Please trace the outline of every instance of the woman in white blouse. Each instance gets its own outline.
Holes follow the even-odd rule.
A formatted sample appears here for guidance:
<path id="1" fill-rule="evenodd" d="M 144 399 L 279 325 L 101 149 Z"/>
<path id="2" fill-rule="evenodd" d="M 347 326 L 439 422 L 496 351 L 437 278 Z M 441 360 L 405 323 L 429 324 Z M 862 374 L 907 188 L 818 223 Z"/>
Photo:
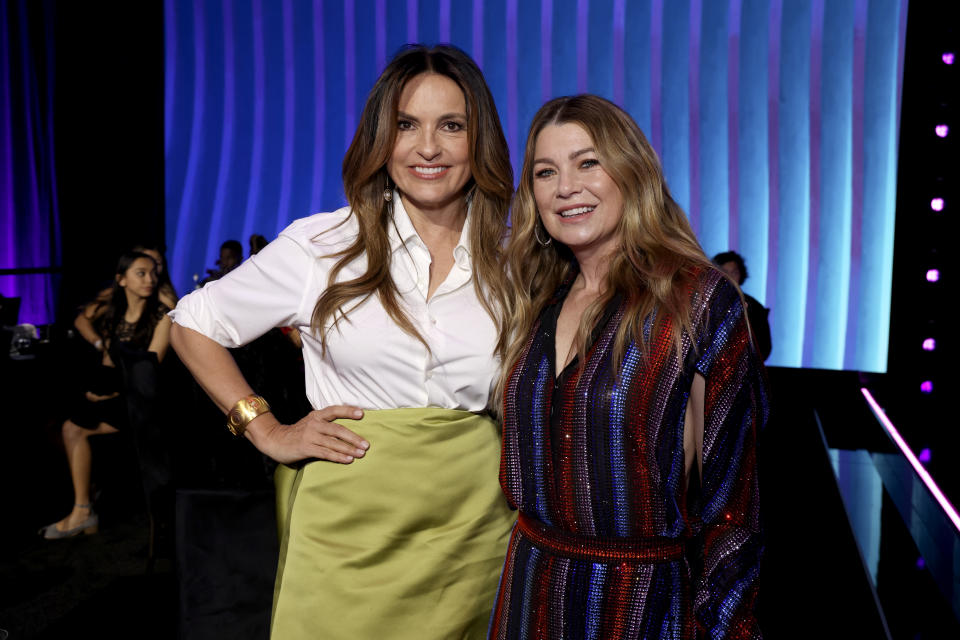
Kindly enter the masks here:
<path id="1" fill-rule="evenodd" d="M 491 95 L 476 64 L 457 48 L 411 46 L 401 51 L 386 68 L 369 95 L 357 132 L 342 165 L 348 207 L 293 222 L 275 241 L 230 274 L 182 299 L 173 314 L 172 345 L 203 387 L 228 416 L 228 428 L 280 463 L 277 478 L 281 544 L 271 635 L 278 638 L 483 638 L 513 518 L 498 487 L 499 433 L 485 413 L 500 354 L 505 293 L 500 248 L 513 184 L 508 151 Z M 226 348 L 245 344 L 273 327 L 291 325 L 302 331 L 308 397 L 315 410 L 294 425 L 281 425 L 243 378 Z"/>

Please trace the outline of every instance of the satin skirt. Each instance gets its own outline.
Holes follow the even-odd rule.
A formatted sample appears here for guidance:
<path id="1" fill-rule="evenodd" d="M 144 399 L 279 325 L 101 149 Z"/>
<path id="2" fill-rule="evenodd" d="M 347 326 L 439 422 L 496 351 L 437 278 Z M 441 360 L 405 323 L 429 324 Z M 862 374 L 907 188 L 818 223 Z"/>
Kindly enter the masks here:
<path id="1" fill-rule="evenodd" d="M 340 422 L 372 443 L 368 454 L 348 465 L 313 460 L 297 469 L 281 466 L 276 472 L 278 516 L 281 544 L 271 629 L 272 637 L 279 640 L 312 638 L 361 640 L 366 638 L 435 639 L 485 638 L 507 544 L 517 514 L 509 509 L 498 483 L 500 447 L 499 428 L 491 419 L 468 412 L 442 409 L 397 409 L 365 412 L 363 420 Z"/>

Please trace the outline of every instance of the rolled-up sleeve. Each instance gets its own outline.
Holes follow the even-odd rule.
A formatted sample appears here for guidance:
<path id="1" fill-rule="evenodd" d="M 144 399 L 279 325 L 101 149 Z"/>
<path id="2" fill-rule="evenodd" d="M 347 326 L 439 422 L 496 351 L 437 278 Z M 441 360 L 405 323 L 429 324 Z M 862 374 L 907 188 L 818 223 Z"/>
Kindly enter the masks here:
<path id="1" fill-rule="evenodd" d="M 309 316 L 315 300 L 305 301 L 306 291 L 318 291 L 314 281 L 317 276 L 314 255 L 291 237 L 281 234 L 276 240 L 221 279 L 214 281 L 182 298 L 170 315 L 175 323 L 194 330 L 229 348 L 241 346 L 255 339 L 275 327 L 309 323 Z"/>

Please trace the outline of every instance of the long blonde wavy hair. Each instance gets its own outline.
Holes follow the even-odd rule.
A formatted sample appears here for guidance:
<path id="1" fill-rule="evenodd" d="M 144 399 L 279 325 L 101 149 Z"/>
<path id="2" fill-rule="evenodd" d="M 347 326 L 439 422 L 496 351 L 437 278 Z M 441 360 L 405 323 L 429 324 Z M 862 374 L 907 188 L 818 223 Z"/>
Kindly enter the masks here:
<path id="1" fill-rule="evenodd" d="M 653 337 L 669 326 L 670 338 L 679 353 L 683 332 L 691 332 L 691 295 L 697 273 L 713 267 L 697 241 L 684 213 L 670 195 L 656 153 L 632 118 L 615 104 L 597 96 L 587 94 L 554 99 L 545 104 L 534 117 L 526 143 L 524 163 L 512 211 L 512 233 L 505 252 L 513 297 L 507 327 L 509 335 L 500 390 L 526 344 L 532 327 L 561 282 L 578 268 L 571 250 L 555 240 L 543 247 L 537 239 L 547 237 L 539 216 L 533 190 L 533 167 L 537 138 L 546 126 L 573 123 L 582 127 L 592 139 L 601 167 L 614 180 L 623 198 L 623 214 L 616 229 L 620 245 L 610 258 L 602 295 L 587 307 L 580 321 L 574 344 L 583 362 L 591 332 L 609 302 L 620 293 L 626 304 L 624 319 L 615 335 L 614 364 L 618 367 L 629 344 L 636 341 L 642 353 L 649 354 L 649 344 L 643 330 L 644 321 L 653 313 Z"/>
<path id="2" fill-rule="evenodd" d="M 319 334 L 324 352 L 327 345 L 327 329 L 346 319 L 351 309 L 375 293 L 392 320 L 405 332 L 429 347 L 399 304 L 397 288 L 390 274 L 390 249 L 389 230 L 393 224 L 393 204 L 384 199 L 383 193 L 391 184 L 386 165 L 394 147 L 398 122 L 398 104 L 406 82 L 423 73 L 439 74 L 451 79 L 461 88 L 465 99 L 472 179 L 465 186 L 465 197 L 469 194 L 472 220 L 468 231 L 473 270 L 472 279 L 479 300 L 498 328 L 500 337 L 496 349 L 497 355 L 503 356 L 506 342 L 505 311 L 508 303 L 506 278 L 502 265 L 502 247 L 513 184 L 513 176 L 507 145 L 492 96 L 480 70 L 467 54 L 450 45 L 434 46 L 410 45 L 401 50 L 386 67 L 368 96 L 358 128 L 344 159 L 342 173 L 346 197 L 359 226 L 358 236 L 351 245 L 331 255 L 340 258 L 330 271 L 328 285 L 314 307 L 310 328 Z M 338 282 L 338 275 L 351 261 L 366 256 L 366 272 L 356 278 Z"/>

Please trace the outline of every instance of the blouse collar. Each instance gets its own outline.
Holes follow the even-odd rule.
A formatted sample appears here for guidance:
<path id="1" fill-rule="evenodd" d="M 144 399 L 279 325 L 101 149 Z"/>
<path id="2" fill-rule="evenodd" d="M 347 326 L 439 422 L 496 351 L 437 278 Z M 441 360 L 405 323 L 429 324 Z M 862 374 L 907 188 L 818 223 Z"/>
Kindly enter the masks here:
<path id="1" fill-rule="evenodd" d="M 404 246 L 408 247 L 413 243 L 426 248 L 425 244 L 419 236 L 405 208 L 397 190 L 395 188 L 392 199 L 394 228 L 390 232 L 391 250 L 394 252 Z M 466 218 L 464 222 L 458 242 L 453 251 L 455 261 L 458 265 L 469 268 L 471 257 L 469 241 L 469 231 L 472 217 L 471 212 L 473 204 L 468 204 Z"/>

